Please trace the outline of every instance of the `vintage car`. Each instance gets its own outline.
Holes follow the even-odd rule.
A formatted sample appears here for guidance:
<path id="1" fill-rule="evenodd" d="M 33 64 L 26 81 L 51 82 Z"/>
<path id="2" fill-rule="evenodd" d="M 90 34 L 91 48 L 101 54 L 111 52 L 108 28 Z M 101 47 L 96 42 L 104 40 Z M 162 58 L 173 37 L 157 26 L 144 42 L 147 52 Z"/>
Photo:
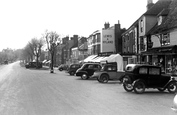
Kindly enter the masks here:
<path id="1" fill-rule="evenodd" d="M 90 78 L 94 73 L 96 71 L 100 71 L 101 67 L 102 66 L 98 63 L 86 63 L 84 64 L 83 64 L 81 68 L 79 68 L 76 72 L 76 76 L 78 76 L 85 80 Z"/>
<path id="2" fill-rule="evenodd" d="M 67 73 L 69 73 L 71 75 L 75 75 L 76 71 L 81 67 L 81 64 L 71 64 L 68 68 Z"/>
<path id="3" fill-rule="evenodd" d="M 128 92 L 130 92 L 134 90 L 135 93 L 140 94 L 144 92 L 146 88 L 156 88 L 160 91 L 165 91 L 166 89 L 171 93 L 175 93 L 177 88 L 177 82 L 174 77 L 171 76 L 166 74 L 162 74 L 161 69 L 161 67 L 151 65 L 133 64 L 128 64 L 125 69 L 125 74 L 123 78 L 123 85 L 124 89 Z"/>
<path id="4" fill-rule="evenodd" d="M 42 68 L 42 62 L 38 62 L 38 66 L 37 67 L 37 62 L 28 62 L 30 63 L 26 63 L 25 67 L 28 68 Z"/>
<path id="5" fill-rule="evenodd" d="M 64 64 L 62 64 L 58 66 L 58 70 L 60 71 L 67 70 L 68 69 L 68 65 Z"/>
<path id="6" fill-rule="evenodd" d="M 106 83 L 110 80 L 117 80 L 122 81 L 122 77 L 124 76 L 125 72 L 123 71 L 117 71 L 117 63 L 115 62 L 108 62 L 110 63 L 105 63 L 102 67 L 100 71 L 93 72 L 95 73 L 92 75 L 92 78 L 97 78 L 98 82 L 102 83 Z"/>

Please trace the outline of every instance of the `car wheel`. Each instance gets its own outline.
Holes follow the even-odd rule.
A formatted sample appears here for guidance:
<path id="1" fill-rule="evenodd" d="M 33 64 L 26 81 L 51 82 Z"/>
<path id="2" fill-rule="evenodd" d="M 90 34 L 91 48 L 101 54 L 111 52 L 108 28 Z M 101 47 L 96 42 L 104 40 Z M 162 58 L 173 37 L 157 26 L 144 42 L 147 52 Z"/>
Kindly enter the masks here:
<path id="1" fill-rule="evenodd" d="M 109 76 L 105 74 L 104 74 L 100 76 L 100 79 L 101 83 L 107 83 L 109 80 Z"/>
<path id="2" fill-rule="evenodd" d="M 129 76 L 125 76 L 122 80 L 124 89 L 128 92 L 132 92 L 133 88 L 132 83 L 131 85 L 131 80 Z"/>
<path id="3" fill-rule="evenodd" d="M 142 94 L 145 90 L 145 85 L 143 81 L 136 81 L 134 84 L 133 88 L 135 92 L 135 93 L 140 94 Z"/>
<path id="4" fill-rule="evenodd" d="M 166 90 L 165 88 L 156 88 L 161 92 L 162 92 Z"/>
<path id="5" fill-rule="evenodd" d="M 177 83 L 175 82 L 170 82 L 167 87 L 168 91 L 171 93 L 175 93 L 177 90 Z"/>
<path id="6" fill-rule="evenodd" d="M 99 78 L 100 77 L 97 77 L 97 81 L 100 82 L 101 82 Z"/>
<path id="7" fill-rule="evenodd" d="M 59 71 L 63 71 L 62 67 L 61 69 L 60 67 Z"/>
<path id="8" fill-rule="evenodd" d="M 88 79 L 88 78 L 87 74 L 82 74 L 81 78 L 84 80 Z"/>
<path id="9" fill-rule="evenodd" d="M 76 72 L 71 71 L 70 74 L 71 75 L 73 76 L 75 73 Z"/>

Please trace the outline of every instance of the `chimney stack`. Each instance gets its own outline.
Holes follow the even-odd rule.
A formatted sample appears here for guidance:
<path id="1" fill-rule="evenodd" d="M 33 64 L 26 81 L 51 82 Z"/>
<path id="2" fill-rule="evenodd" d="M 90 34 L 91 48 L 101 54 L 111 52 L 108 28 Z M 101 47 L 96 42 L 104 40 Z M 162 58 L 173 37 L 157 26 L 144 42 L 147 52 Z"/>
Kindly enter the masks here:
<path id="1" fill-rule="evenodd" d="M 154 5 L 153 0 L 147 0 L 147 6 L 146 7 L 148 11 L 153 5 Z"/>
<path id="2" fill-rule="evenodd" d="M 104 28 L 104 29 L 108 29 L 110 26 L 109 21 L 107 24 L 105 21 Z"/>

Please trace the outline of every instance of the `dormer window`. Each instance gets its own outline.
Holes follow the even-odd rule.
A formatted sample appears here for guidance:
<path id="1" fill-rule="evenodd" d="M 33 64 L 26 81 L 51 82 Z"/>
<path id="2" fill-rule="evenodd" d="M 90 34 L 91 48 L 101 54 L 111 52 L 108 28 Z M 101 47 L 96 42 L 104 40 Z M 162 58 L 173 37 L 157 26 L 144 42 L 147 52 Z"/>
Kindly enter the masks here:
<path id="1" fill-rule="evenodd" d="M 158 25 L 161 25 L 163 17 L 161 16 L 159 16 L 158 19 Z"/>
<path id="2" fill-rule="evenodd" d="M 162 39 L 162 44 L 161 45 L 163 46 L 170 45 L 170 34 L 168 32 L 167 34 L 163 34 Z"/>

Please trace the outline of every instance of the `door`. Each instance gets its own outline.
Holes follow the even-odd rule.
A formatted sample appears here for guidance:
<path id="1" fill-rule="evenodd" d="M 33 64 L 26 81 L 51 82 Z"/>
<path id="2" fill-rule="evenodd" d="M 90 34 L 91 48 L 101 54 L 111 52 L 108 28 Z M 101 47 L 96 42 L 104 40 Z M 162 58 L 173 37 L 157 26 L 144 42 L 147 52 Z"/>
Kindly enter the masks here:
<path id="1" fill-rule="evenodd" d="M 117 79 L 117 67 L 113 65 L 109 66 L 107 68 L 107 73 L 109 74 L 109 78 L 112 79 Z"/>
<path id="2" fill-rule="evenodd" d="M 151 87 L 156 86 L 154 87 L 160 86 L 161 83 L 161 79 L 160 70 L 161 72 L 160 68 L 150 67 L 149 68 L 149 80 L 148 81 L 150 82 L 148 82 Z"/>

